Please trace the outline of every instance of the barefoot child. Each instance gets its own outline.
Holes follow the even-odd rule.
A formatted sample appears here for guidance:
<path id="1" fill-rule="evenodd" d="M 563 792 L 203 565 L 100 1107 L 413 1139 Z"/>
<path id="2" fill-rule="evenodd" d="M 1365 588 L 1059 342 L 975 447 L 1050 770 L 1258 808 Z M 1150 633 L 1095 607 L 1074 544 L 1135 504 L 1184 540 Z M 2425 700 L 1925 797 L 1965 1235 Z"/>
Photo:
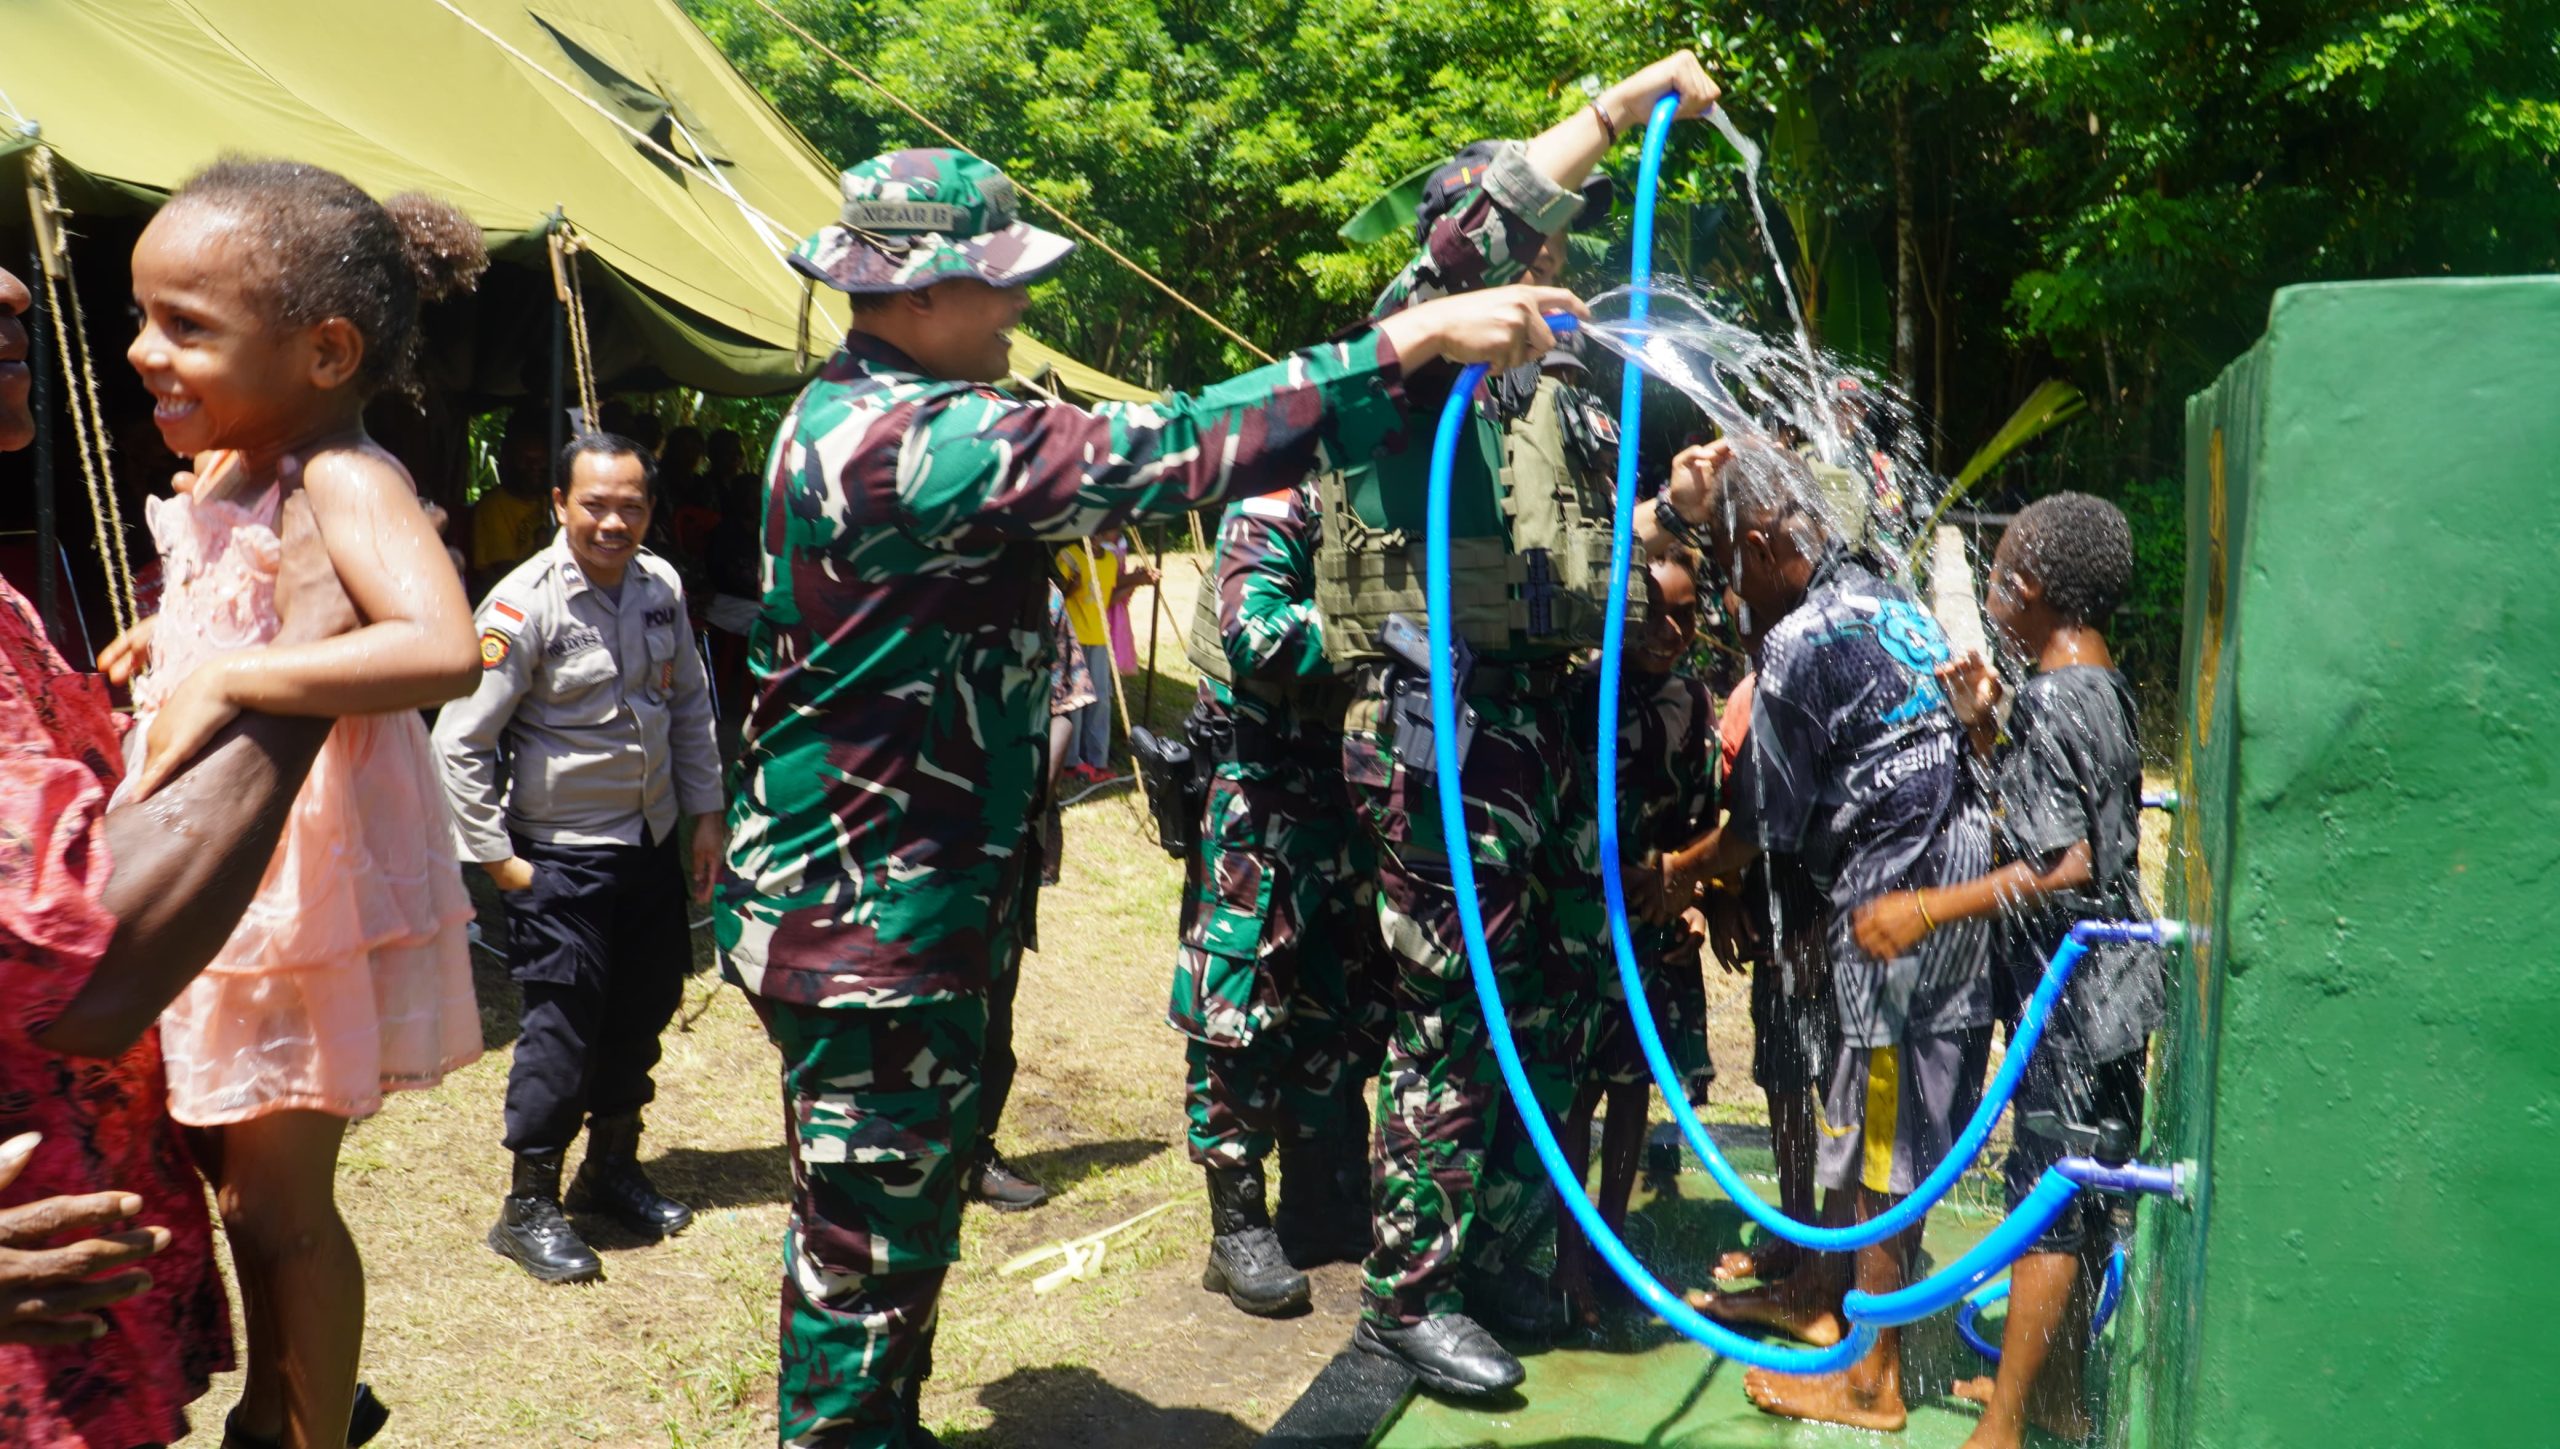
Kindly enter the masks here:
<path id="1" fill-rule="evenodd" d="M 2019 1002 L 2028 998 L 2075 920 L 2145 917 L 2137 867 L 2140 762 L 2134 702 L 2100 628 L 2126 593 L 2133 564 L 2129 526 L 2115 506 L 2084 494 L 2060 492 L 2025 508 L 2002 536 L 1991 570 L 1986 613 L 2002 643 L 2037 670 L 2019 693 L 2005 740 L 1996 741 L 1999 681 L 1976 655 L 1940 671 L 1977 750 L 1993 759 L 2006 864 L 1982 878 L 1877 898 L 1859 911 L 1855 927 L 1861 946 L 1880 955 L 1900 954 L 1949 923 L 1998 916 L 1998 952 Z M 2164 1011 L 2164 959 L 2154 945 L 2126 944 L 2095 947 L 2076 969 L 2014 1100 L 2015 1139 L 2003 1173 L 2012 1209 L 2068 1147 L 2034 1125 L 2049 1113 L 2061 1123 L 2089 1127 L 2111 1118 L 2138 1129 L 2143 1108 L 2145 1044 Z M 2089 1432 L 2080 1373 L 2093 1295 L 2115 1236 L 2108 1199 L 2084 1192 L 2014 1269 L 2000 1373 L 1958 1385 L 1957 1393 L 1988 1405 L 1968 1449 L 2017 1449 L 2028 1421 L 2069 1440 Z"/>
<path id="2" fill-rule="evenodd" d="M 180 189 L 144 231 L 132 261 L 140 330 L 127 355 L 156 399 L 155 421 L 176 454 L 211 456 L 189 494 L 150 502 L 150 526 L 168 567 L 166 603 L 147 629 L 110 649 L 109 672 L 129 678 L 143 658 L 130 797 L 148 797 L 240 710 L 339 718 L 308 777 L 258 895 L 227 944 L 162 1017 L 172 1116 L 199 1132 L 197 1156 L 215 1185 L 247 1312 L 248 1374 L 224 1442 L 235 1449 L 279 1443 L 321 1449 L 349 1444 L 364 1296 L 361 1261 L 333 1202 L 333 1172 L 346 1123 L 378 1111 L 385 1091 L 430 1087 L 481 1050 L 464 930 L 471 915 L 420 710 L 471 691 L 479 672 L 463 589 L 401 466 L 366 437 L 360 415 L 373 394 L 409 377 L 421 300 L 466 288 L 486 263 L 476 228 L 452 208 L 412 195 L 382 206 L 333 173 L 285 162 L 219 162 Z M 304 492 L 330 557 L 364 624 L 316 643 L 276 644 L 277 517 L 284 497 Z"/>
<path id="3" fill-rule="evenodd" d="M 1713 584 L 1731 587 L 1767 632 L 1755 691 L 1750 746 L 1724 792 L 1733 812 L 1726 824 L 1675 855 L 1674 873 L 1694 879 L 1733 878 L 1760 851 L 1798 855 L 1825 893 L 1831 998 L 1841 1031 L 1821 1098 L 1816 1173 L 1833 1222 L 1866 1221 L 1884 1212 L 1936 1168 L 1978 1099 L 1988 1050 L 1990 1014 L 1985 929 L 1978 921 L 1951 925 L 1917 949 L 1882 958 L 1864 952 L 1849 931 L 1852 912 L 1878 895 L 1975 877 L 1990 867 L 1989 815 L 1934 671 L 1948 656 L 1940 628 L 1910 593 L 1861 567 L 1833 528 L 1803 463 L 1790 453 L 1719 443 L 1681 455 L 1663 504 L 1704 533 Z M 1753 1370 L 1745 1392 L 1767 1412 L 1888 1432 L 1904 1426 L 1898 1330 L 1884 1329 L 1870 1354 L 1842 1374 L 1800 1378 Z M 1921 1232 L 1919 1224 L 1855 1254 L 1855 1286 L 1881 1295 L 1908 1283 Z M 1706 1310 L 1731 1321 L 1794 1326 L 1807 1302 L 1786 1289 L 1711 1296 Z"/>
<path id="4" fill-rule="evenodd" d="M 1673 899 L 1663 875 L 1663 855 L 1694 838 L 1714 817 L 1714 709 L 1705 687 L 1685 666 L 1696 641 L 1699 607 L 1696 560 L 1682 549 L 1650 565 L 1655 595 L 1641 638 L 1628 650 L 1624 705 L 1620 710 L 1620 817 L 1626 824 L 1621 846 L 1630 934 L 1658 1035 L 1692 1103 L 1703 1103 L 1714 1072 L 1707 1053 L 1702 943 L 1685 922 L 1688 898 Z M 1623 1230 L 1643 1151 L 1653 1077 L 1629 1015 L 1616 963 L 1604 937 L 1597 959 L 1596 1014 L 1584 1071 L 1562 1138 L 1568 1155 L 1587 1160 L 1591 1120 L 1606 1101 L 1601 1186 L 1595 1205 L 1613 1231 Z M 1556 1282 L 1579 1323 L 1597 1327 L 1601 1278 L 1592 1273 L 1588 1246 L 1570 1214 L 1559 1209 Z M 1587 664 L 1574 723 L 1580 731 L 1597 728 L 1598 669 Z M 1595 933 L 1606 933 L 1603 902 L 1593 901 L 1589 911 Z M 1591 758 L 1597 741 L 1584 739 L 1578 750 Z"/>

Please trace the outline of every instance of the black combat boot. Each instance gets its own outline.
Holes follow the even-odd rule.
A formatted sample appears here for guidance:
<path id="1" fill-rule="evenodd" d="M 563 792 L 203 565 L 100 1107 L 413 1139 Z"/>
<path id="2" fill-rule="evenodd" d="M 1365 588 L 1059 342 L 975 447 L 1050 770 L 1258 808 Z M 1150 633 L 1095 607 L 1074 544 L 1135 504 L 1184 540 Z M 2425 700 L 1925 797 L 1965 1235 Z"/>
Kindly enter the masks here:
<path id="1" fill-rule="evenodd" d="M 908 1384 L 901 1394 L 904 1440 L 902 1449 L 946 1449 L 945 1444 L 924 1425 L 921 1418 L 920 1404 L 922 1376 Z"/>
<path id="2" fill-rule="evenodd" d="M 558 1197 L 565 1155 L 561 1148 L 516 1153 L 512 1188 L 503 1205 L 501 1218 L 488 1234 L 487 1242 L 494 1251 L 518 1264 L 538 1280 L 549 1283 L 589 1281 L 602 1277 L 602 1263 L 563 1215 Z"/>
<path id="3" fill-rule="evenodd" d="M 1467 1315 L 1454 1313 L 1426 1318 L 1409 1326 L 1380 1326 L 1364 1316 L 1354 1332 L 1354 1347 L 1405 1366 L 1432 1390 L 1457 1397 L 1480 1398 L 1498 1394 L 1517 1385 L 1525 1375 L 1521 1363 Z"/>
<path id="4" fill-rule="evenodd" d="M 635 1113 L 591 1121 L 586 1154 L 567 1194 L 567 1206 L 576 1212 L 600 1211 L 633 1232 L 654 1240 L 681 1233 L 694 1219 L 690 1208 L 659 1193 L 639 1165 L 637 1153 L 641 1127 L 640 1116 Z"/>
<path id="5" fill-rule="evenodd" d="M 1206 1171 L 1214 1236 L 1201 1282 L 1205 1290 L 1224 1293 L 1239 1310 L 1255 1316 L 1275 1317 L 1305 1310 L 1311 1301 L 1308 1279 L 1289 1265 L 1266 1209 L 1263 1171 L 1259 1162 L 1237 1167 L 1209 1166 Z"/>
<path id="6" fill-rule="evenodd" d="M 964 1193 L 967 1198 L 1002 1212 L 1019 1212 L 1038 1207 L 1050 1199 L 1050 1191 L 1044 1184 L 1010 1163 L 989 1144 L 984 1146 L 964 1177 Z"/>
<path id="7" fill-rule="evenodd" d="M 1289 1262 L 1302 1270 L 1334 1262 L 1358 1263 L 1366 1257 L 1371 1247 L 1370 1214 L 1366 1190 L 1365 1160 L 1357 1173 L 1346 1172 L 1341 1144 L 1322 1140 L 1282 1144 L 1277 1150 L 1281 1180 L 1274 1226 Z"/>

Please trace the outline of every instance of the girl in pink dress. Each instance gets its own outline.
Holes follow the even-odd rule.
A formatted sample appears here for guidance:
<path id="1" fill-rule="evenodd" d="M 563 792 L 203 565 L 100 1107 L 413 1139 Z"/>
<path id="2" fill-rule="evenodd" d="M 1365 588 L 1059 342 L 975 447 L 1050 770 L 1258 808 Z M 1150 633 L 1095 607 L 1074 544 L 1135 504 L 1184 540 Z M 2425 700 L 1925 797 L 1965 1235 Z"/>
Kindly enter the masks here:
<path id="1" fill-rule="evenodd" d="M 481 1051 L 465 933 L 472 911 L 460 882 L 445 803 L 418 710 L 471 691 L 478 673 L 470 609 L 405 470 L 365 435 L 360 415 L 373 393 L 408 376 L 422 299 L 466 288 L 486 263 L 476 229 L 452 208 L 415 196 L 380 205 L 334 173 L 287 163 L 222 162 L 182 187 L 145 230 L 132 261 L 141 330 L 127 355 L 156 399 L 155 419 L 173 452 L 200 457 L 200 478 L 184 496 L 151 501 L 148 520 L 167 567 L 162 611 L 101 658 L 111 677 L 129 679 L 143 661 L 126 794 L 145 799 L 241 710 L 337 717 L 251 907 L 221 953 L 162 1017 L 172 1116 L 189 1127 L 216 1191 L 247 1311 L 248 1375 L 225 1445 L 346 1446 L 363 1324 L 362 1264 L 334 1202 L 334 1170 L 346 1123 L 380 1109 L 384 1092 L 430 1086 Z M 301 488 L 360 621 L 352 631 L 311 644 L 275 645 L 278 508 Z"/>

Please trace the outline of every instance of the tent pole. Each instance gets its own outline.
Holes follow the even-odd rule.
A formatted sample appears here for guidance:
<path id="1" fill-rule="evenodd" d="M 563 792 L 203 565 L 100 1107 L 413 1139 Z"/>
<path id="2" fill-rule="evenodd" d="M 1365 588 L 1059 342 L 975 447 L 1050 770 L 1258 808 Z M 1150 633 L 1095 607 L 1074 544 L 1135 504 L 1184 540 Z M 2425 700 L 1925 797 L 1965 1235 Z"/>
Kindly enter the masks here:
<path id="1" fill-rule="evenodd" d="M 35 427 L 33 457 L 36 493 L 36 595 L 41 621 L 50 642 L 60 640 L 56 491 L 53 461 L 54 367 L 47 329 L 60 324 L 42 308 L 31 308 L 28 316 L 33 377 L 32 399 Z M 40 240 L 28 275 L 41 275 L 43 260 Z"/>

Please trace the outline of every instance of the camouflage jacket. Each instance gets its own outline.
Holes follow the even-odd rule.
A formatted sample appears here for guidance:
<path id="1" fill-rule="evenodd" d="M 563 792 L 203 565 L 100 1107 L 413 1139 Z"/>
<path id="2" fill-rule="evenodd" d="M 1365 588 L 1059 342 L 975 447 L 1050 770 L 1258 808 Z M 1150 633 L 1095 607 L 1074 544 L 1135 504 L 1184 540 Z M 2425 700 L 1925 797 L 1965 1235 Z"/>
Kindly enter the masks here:
<path id="1" fill-rule="evenodd" d="M 928 378 L 892 346 L 858 333 L 826 364 L 786 417 L 766 490 L 761 613 L 749 640 L 754 693 L 733 781 L 728 868 L 719 891 L 716 929 L 727 976 L 754 994 L 820 1007 L 887 1006 L 960 997 L 983 989 L 1016 907 L 1028 813 L 1045 744 L 1050 684 L 1047 544 L 1284 486 L 1312 472 L 1403 445 L 1402 369 L 1374 331 L 1297 353 L 1193 397 L 1093 409 L 1013 399 L 985 385 Z"/>
<path id="2" fill-rule="evenodd" d="M 1234 678 L 1249 682 L 1239 691 L 1211 677 L 1200 682 L 1204 707 L 1248 730 L 1262 730 L 1285 748 L 1286 763 L 1317 760 L 1338 768 L 1341 701 L 1326 690 L 1336 676 L 1323 647 L 1322 617 L 1315 604 L 1314 551 L 1319 544 L 1321 514 L 1311 481 L 1301 480 L 1295 487 L 1231 503 L 1219 527 L 1210 582 L 1216 589 L 1220 644 Z M 1285 762 L 1270 750 L 1246 751 L 1235 764 L 1250 779 L 1277 774 Z"/>

